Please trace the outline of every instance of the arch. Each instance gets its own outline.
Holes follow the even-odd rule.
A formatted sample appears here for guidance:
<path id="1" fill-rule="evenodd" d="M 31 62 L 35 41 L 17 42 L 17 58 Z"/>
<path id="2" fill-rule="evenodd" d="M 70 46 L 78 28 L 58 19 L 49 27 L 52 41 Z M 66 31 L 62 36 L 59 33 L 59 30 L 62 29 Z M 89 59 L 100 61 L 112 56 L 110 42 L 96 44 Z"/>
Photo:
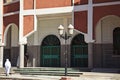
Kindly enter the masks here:
<path id="1" fill-rule="evenodd" d="M 80 34 L 79 34 L 75 36 L 72 41 L 71 46 L 71 67 L 88 67 L 88 45 L 85 41 L 84 39 L 84 35 Z"/>
<path id="2" fill-rule="evenodd" d="M 45 37 L 42 42 L 42 46 L 43 46 L 50 45 L 48 46 L 56 45 L 60 45 L 60 42 L 58 38 L 56 37 L 58 36 L 53 35 L 49 35 Z M 54 39 L 56 41 L 51 40 Z M 47 42 L 49 43 L 46 43 Z"/>
<path id="3" fill-rule="evenodd" d="M 110 15 L 106 16 L 100 19 L 98 23 L 97 24 L 95 31 L 95 44 L 94 49 L 95 47 L 94 52 L 95 52 L 94 55 L 95 56 L 97 57 L 93 59 L 95 60 L 94 64 L 97 66 L 108 67 L 114 68 L 120 66 L 119 64 L 118 64 L 120 60 L 118 56 L 114 57 L 113 56 L 115 52 L 114 49 L 114 38 L 113 34 L 115 29 L 118 27 L 120 27 L 120 17 L 119 17 L 115 15 Z"/>
<path id="4" fill-rule="evenodd" d="M 19 38 L 18 40 L 19 36 L 18 38 L 19 34 L 18 33 L 18 29 L 17 25 L 13 24 L 15 23 L 10 23 L 12 24 L 9 24 L 6 28 L 4 32 L 4 41 L 3 41 L 5 46 L 4 49 L 4 55 L 2 56 L 4 56 L 3 60 L 5 63 L 6 58 L 9 58 L 10 62 L 11 60 L 12 66 L 16 66 L 17 64 L 17 58 L 19 54 L 18 49 L 19 51 L 18 42 Z"/>
<path id="5" fill-rule="evenodd" d="M 42 42 L 41 49 L 41 56 L 40 54 L 41 58 L 40 56 L 41 60 L 40 62 L 42 67 L 59 67 L 60 65 L 60 42 L 58 38 L 54 35 L 49 35 L 45 37 Z"/>
<path id="6" fill-rule="evenodd" d="M 120 22 L 120 17 L 115 15 L 109 15 L 102 17 L 97 23 L 95 30 L 95 35 L 94 35 L 96 43 L 107 43 L 105 42 L 110 43 L 114 42 L 112 40 L 113 40 L 112 37 L 113 39 L 112 35 L 112 32 L 115 27 L 120 26 L 119 24 Z M 104 35 L 102 34 L 106 34 L 105 35 L 110 37 L 111 38 L 107 40 L 111 40 L 111 41 L 104 41 L 102 36 Z M 104 29 L 104 33 L 105 32 L 107 33 L 108 29 L 108 27 L 110 31 L 108 33 L 111 33 L 107 35 L 108 34 L 103 33 L 102 33 Z M 111 36 L 111 37 L 109 36 L 110 34 Z M 111 26 L 111 30 L 110 28 Z M 106 21 L 107 21 L 107 22 L 106 23 Z M 103 26 L 104 26 L 104 27 L 103 28 Z M 106 28 L 107 28 L 107 29 L 106 30 Z M 107 37 L 106 36 L 106 38 L 107 38 Z"/>
<path id="7" fill-rule="evenodd" d="M 6 46 L 7 36 L 8 31 L 10 28 L 11 27 L 16 31 L 18 32 L 18 28 L 16 24 L 12 23 L 10 24 L 9 24 L 6 28 L 4 32 L 4 43 Z M 17 34 L 17 38 L 18 37 L 17 39 L 19 38 Z"/>

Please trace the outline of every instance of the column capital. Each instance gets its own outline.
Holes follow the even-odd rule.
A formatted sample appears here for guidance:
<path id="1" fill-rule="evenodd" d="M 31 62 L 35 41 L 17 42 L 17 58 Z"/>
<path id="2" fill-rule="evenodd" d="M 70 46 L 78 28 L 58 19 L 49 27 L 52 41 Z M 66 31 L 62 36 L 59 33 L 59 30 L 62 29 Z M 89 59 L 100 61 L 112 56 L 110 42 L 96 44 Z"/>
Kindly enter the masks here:
<path id="1" fill-rule="evenodd" d="M 23 38 L 21 39 L 20 39 L 19 43 L 20 45 L 24 45 L 27 44 L 27 38 Z"/>

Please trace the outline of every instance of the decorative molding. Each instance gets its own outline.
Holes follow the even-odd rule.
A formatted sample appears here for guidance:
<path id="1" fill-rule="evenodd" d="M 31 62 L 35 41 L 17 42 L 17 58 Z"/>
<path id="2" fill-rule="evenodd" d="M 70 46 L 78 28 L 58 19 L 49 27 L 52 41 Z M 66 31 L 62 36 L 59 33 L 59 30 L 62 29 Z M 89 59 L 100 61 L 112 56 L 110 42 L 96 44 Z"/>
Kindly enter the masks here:
<path id="1" fill-rule="evenodd" d="M 19 11 L 15 11 L 17 12 L 12 12 L 4 14 L 3 17 L 5 17 L 13 15 L 19 14 Z"/>
<path id="2" fill-rule="evenodd" d="M 79 6 L 73 6 L 75 7 L 71 6 L 65 7 L 61 7 L 57 8 L 59 7 L 55 8 L 48 8 L 42 9 L 38 9 L 32 10 L 34 9 L 29 10 L 25 10 L 23 11 L 23 15 L 34 15 L 32 14 L 41 15 L 52 14 L 65 13 L 69 13 L 75 11 L 84 11 L 88 9 L 88 6 L 86 5 L 81 5 Z M 36 12 L 36 13 L 35 14 L 35 12 Z"/>

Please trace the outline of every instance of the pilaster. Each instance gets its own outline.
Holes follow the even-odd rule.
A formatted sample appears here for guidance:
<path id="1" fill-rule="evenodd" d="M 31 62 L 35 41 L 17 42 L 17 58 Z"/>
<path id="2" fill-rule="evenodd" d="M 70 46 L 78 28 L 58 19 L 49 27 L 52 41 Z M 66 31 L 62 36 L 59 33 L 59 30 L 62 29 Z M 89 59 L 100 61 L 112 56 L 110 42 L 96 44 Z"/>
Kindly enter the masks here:
<path id="1" fill-rule="evenodd" d="M 93 68 L 93 43 L 88 43 L 88 68 L 91 68 L 89 69 Z"/>

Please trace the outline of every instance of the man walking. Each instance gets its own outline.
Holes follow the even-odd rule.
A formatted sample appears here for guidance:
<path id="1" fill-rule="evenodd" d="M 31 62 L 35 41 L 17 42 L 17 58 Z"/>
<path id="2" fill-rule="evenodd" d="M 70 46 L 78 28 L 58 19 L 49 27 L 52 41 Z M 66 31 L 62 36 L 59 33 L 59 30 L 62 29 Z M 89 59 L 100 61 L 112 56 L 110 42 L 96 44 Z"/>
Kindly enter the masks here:
<path id="1" fill-rule="evenodd" d="M 9 59 L 6 59 L 5 66 L 6 76 L 8 76 L 10 72 L 11 65 L 11 61 L 10 63 Z"/>

